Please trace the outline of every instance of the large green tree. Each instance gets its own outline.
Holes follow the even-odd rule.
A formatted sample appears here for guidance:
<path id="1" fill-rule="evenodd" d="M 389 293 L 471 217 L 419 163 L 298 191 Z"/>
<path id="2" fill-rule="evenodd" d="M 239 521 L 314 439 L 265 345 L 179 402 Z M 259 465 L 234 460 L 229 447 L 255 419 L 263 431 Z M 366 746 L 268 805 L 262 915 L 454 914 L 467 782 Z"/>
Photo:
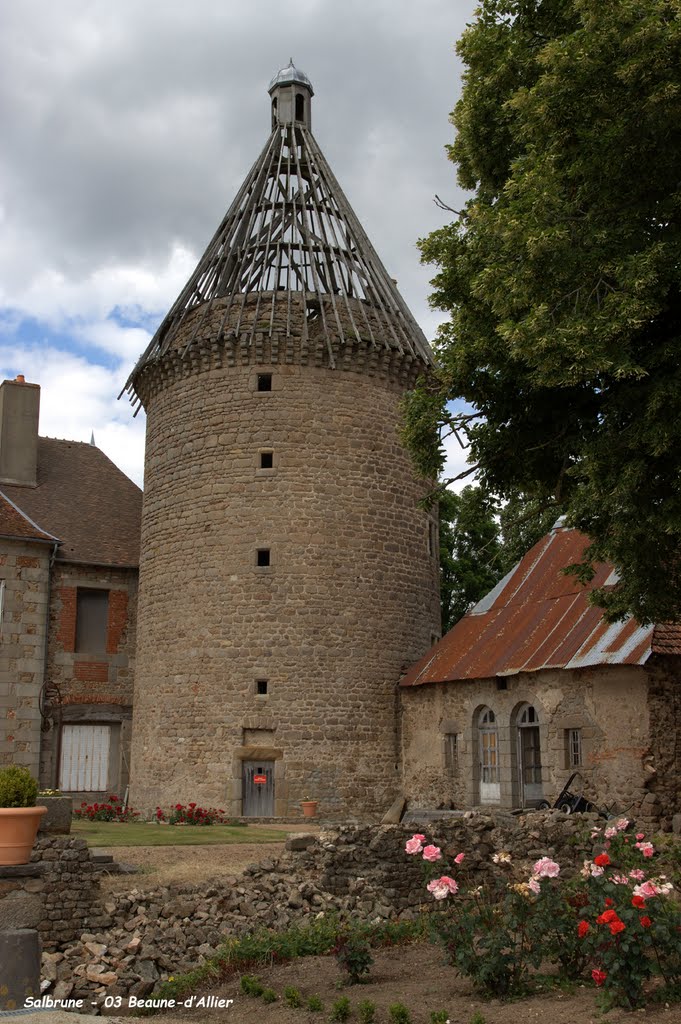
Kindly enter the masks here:
<path id="1" fill-rule="evenodd" d="M 463 95 L 452 116 L 457 133 L 450 152 L 461 185 L 473 194 L 453 223 L 421 241 L 423 259 L 438 266 L 432 302 L 452 315 L 438 337 L 440 368 L 434 382 L 421 384 L 410 400 L 408 436 L 425 473 L 440 469 L 444 456 L 435 439 L 441 424 L 466 432 L 483 487 L 503 499 L 521 491 L 540 507 L 552 505 L 592 538 L 590 560 L 608 558 L 617 565 L 622 581 L 614 592 L 597 596 L 613 617 L 630 610 L 644 622 L 677 617 L 681 608 L 681 575 L 678 571 L 681 511 L 681 6 L 677 0 L 484 0 L 457 48 L 466 66 Z M 464 416 L 448 412 L 447 402 L 458 397 L 477 410 Z"/>
<path id="2" fill-rule="evenodd" d="M 438 499 L 440 528 L 440 585 L 443 634 L 449 630 L 464 614 L 492 588 L 505 572 L 498 517 L 498 503 L 480 487 L 466 486 L 459 494 L 447 489 L 441 492 Z"/>

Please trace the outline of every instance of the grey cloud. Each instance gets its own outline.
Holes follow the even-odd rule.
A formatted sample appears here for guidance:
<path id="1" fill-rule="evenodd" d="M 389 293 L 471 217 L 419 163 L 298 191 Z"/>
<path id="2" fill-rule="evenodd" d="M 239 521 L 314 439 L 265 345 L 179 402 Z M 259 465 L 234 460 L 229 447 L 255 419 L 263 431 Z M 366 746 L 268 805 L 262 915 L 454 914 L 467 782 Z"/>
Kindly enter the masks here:
<path id="1" fill-rule="evenodd" d="M 474 0 L 401 0 L 372 2 L 323 0 L 283 5 L 275 0 L 259 0 L 248 5 L 218 0 L 133 0 L 45 3 L 41 0 L 10 0 L 0 15 L 0 84 L 3 145 L 0 160 L 0 195 L 15 248 L 0 259 L 8 271 L 29 273 L 48 265 L 76 280 L 98 266 L 112 263 L 164 265 L 173 242 L 181 242 L 199 255 L 269 133 L 268 79 L 291 55 L 314 83 L 313 130 L 377 249 L 418 316 L 425 311 L 428 269 L 419 267 L 414 240 L 446 219 L 431 203 L 435 191 L 456 199 L 454 169 L 442 151 L 452 132 L 446 117 L 456 101 L 458 68 L 453 52 L 454 42 L 473 13 Z"/>

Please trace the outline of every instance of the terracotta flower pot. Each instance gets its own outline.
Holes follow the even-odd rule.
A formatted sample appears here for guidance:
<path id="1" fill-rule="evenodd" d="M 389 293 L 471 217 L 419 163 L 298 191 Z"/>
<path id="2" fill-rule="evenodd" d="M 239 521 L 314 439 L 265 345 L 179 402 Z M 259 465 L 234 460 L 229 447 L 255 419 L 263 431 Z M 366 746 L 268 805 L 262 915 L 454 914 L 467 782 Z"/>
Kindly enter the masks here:
<path id="1" fill-rule="evenodd" d="M 301 801 L 301 807 L 303 811 L 303 815 L 306 817 L 314 817 L 316 814 L 318 805 L 318 801 L 311 800 L 309 801 Z"/>
<path id="2" fill-rule="evenodd" d="M 0 808 L 0 865 L 14 865 L 25 864 L 29 862 L 41 817 L 48 812 L 46 806 L 34 806 L 23 808 Z"/>

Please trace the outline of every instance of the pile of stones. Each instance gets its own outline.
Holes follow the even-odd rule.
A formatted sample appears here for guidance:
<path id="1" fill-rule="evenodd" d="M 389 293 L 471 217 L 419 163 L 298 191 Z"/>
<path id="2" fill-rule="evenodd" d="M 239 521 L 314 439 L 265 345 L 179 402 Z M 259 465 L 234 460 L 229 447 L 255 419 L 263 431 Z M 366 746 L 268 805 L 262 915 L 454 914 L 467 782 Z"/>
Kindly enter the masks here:
<path id="1" fill-rule="evenodd" d="M 250 933 L 261 927 L 282 931 L 292 924 L 332 913 L 365 922 L 413 918 L 422 908 L 434 906 L 424 889 L 422 858 L 405 856 L 404 843 L 414 831 L 428 832 L 427 839 L 453 854 L 464 851 L 466 858 L 459 872 L 465 872 L 468 884 L 480 884 L 497 868 L 491 860 L 493 852 L 506 851 L 512 855 L 509 878 L 527 879 L 534 859 L 547 855 L 557 858 L 567 872 L 577 869 L 594 848 L 583 836 L 598 819 L 585 816 L 571 817 L 552 811 L 523 817 L 477 815 L 436 823 L 416 829 L 402 825 L 342 827 L 313 836 L 290 836 L 286 854 L 248 867 L 240 877 L 198 886 L 159 887 L 150 891 L 133 890 L 108 896 L 93 919 L 109 926 L 81 932 L 79 938 L 43 955 L 43 990 L 56 998 L 84 998 L 87 1005 L 106 996 L 147 996 L 165 979 L 184 973 L 208 960 L 227 939 Z"/>

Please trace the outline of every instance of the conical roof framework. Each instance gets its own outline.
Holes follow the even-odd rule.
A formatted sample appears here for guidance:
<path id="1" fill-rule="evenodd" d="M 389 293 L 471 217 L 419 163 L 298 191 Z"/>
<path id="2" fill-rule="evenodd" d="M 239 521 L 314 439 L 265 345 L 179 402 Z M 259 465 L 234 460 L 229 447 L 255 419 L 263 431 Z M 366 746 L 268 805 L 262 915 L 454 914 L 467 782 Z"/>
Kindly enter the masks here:
<path id="1" fill-rule="evenodd" d="M 291 316 L 299 315 L 299 300 L 292 310 L 291 295 L 304 296 L 307 316 L 320 319 L 328 341 L 329 363 L 334 366 L 333 336 L 343 344 L 357 342 L 402 353 L 430 366 L 434 359 L 428 343 L 374 249 L 340 187 L 309 128 L 304 122 L 275 123 L 272 133 L 197 266 L 134 369 L 124 389 L 134 395 L 137 373 L 177 346 L 178 333 L 182 327 L 181 355 L 188 356 L 192 348 L 201 344 L 203 324 L 214 323 L 213 308 L 217 301 L 221 314 L 219 337 L 238 336 L 242 343 L 252 341 L 259 318 L 267 314 L 267 302 L 278 305 L 289 295 L 287 331 L 291 330 Z M 261 308 L 241 322 L 240 312 L 254 293 Z"/>

